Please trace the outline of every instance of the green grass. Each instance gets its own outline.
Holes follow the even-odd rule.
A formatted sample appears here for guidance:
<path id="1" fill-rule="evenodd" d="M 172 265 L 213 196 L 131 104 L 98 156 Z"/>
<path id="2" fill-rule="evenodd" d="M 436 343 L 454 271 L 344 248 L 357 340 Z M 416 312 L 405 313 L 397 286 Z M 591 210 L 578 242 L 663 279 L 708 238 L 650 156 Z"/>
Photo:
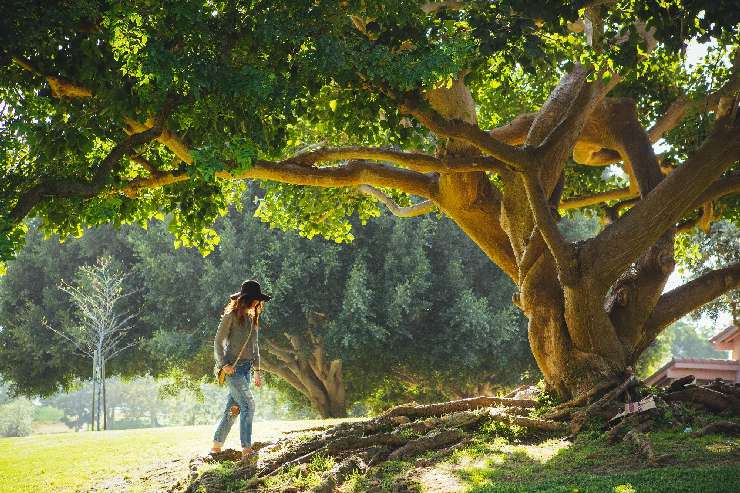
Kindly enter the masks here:
<path id="1" fill-rule="evenodd" d="M 366 474 L 355 474 L 343 487 L 343 492 L 392 492 L 403 482 L 409 490 L 428 491 L 446 481 L 449 491 L 464 491 L 469 493 L 576 492 L 600 493 L 731 492 L 740 484 L 740 439 L 714 435 L 697 438 L 681 432 L 654 432 L 649 435 L 657 454 L 669 456 L 658 466 L 650 466 L 627 444 L 608 445 L 602 435 L 584 433 L 574 444 L 557 438 L 530 444 L 515 442 L 483 432 L 469 444 L 449 457 L 442 457 L 430 452 L 406 461 L 392 461 L 373 468 Z M 162 490 L 188 475 L 188 459 L 208 451 L 212 430 L 211 426 L 55 434 L 0 440 L 0 493 L 49 491 L 65 493 L 106 486 L 112 491 L 145 492 Z M 333 467 L 333 460 L 320 456 L 305 467 L 289 469 L 269 483 L 275 489 L 284 486 L 308 488 L 319 483 L 322 472 Z M 281 431 L 313 427 L 330 421 L 255 422 L 255 440 L 265 441 L 283 436 Z M 233 475 L 233 464 L 211 464 L 203 468 L 220 477 L 219 484 L 224 492 L 237 492 L 243 487 L 244 481 Z M 238 447 L 238 431 L 230 436 L 226 446 Z"/>
<path id="2" fill-rule="evenodd" d="M 480 441 L 457 453 L 451 461 L 458 465 L 453 472 L 470 493 L 558 492 L 607 492 L 611 493 L 660 492 L 714 492 L 733 491 L 740 482 L 740 440 L 716 435 L 695 438 L 684 433 L 650 433 L 651 440 L 657 454 L 668 454 L 658 466 L 650 466 L 627 444 L 609 445 L 604 438 L 582 438 L 571 444 L 565 441 L 552 440 L 536 445 L 511 445 L 504 440 Z"/>
<path id="3" fill-rule="evenodd" d="M 166 480 L 169 474 L 175 482 L 180 474 L 187 474 L 187 462 L 191 457 L 206 453 L 210 447 L 214 426 L 181 427 L 41 435 L 19 438 L 0 438 L 0 493 L 17 493 L 46 491 L 61 493 L 87 491 L 94 486 L 108 485 L 112 491 L 126 491 L 135 492 L 152 491 L 153 482 Z M 332 423 L 338 420 L 320 421 L 288 421 L 254 422 L 254 441 L 266 441 L 281 437 L 283 431 L 300 429 Z M 224 447 L 239 448 L 238 431 L 235 426 Z"/>

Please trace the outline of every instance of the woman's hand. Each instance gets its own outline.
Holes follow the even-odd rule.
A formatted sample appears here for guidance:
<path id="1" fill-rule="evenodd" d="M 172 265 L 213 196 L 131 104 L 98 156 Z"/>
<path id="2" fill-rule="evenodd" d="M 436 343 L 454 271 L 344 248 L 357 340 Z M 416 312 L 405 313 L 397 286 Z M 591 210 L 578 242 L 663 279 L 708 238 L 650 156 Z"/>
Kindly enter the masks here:
<path id="1" fill-rule="evenodd" d="M 231 365 L 225 365 L 223 368 L 223 369 L 227 376 L 228 375 L 233 375 L 235 372 L 235 368 Z"/>
<path id="2" fill-rule="evenodd" d="M 262 386 L 261 375 L 259 370 L 255 370 L 254 377 L 254 385 L 258 388 L 260 388 Z"/>

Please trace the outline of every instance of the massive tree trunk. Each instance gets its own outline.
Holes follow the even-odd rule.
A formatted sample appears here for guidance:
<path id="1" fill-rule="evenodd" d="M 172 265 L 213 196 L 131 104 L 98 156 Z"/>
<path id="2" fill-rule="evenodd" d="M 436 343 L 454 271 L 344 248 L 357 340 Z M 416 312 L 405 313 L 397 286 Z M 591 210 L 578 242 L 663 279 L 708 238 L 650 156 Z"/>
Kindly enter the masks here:
<path id="1" fill-rule="evenodd" d="M 264 369 L 280 377 L 308 399 L 312 406 L 324 418 L 347 417 L 346 393 L 342 373 L 342 359 L 327 360 L 321 337 L 315 335 L 309 328 L 304 336 L 285 334 L 287 344 L 278 343 L 275 336 L 264 338 L 264 351 L 261 358 Z"/>
<path id="2" fill-rule="evenodd" d="M 516 153 L 510 162 L 521 169 L 503 168 L 496 170 L 504 186 L 500 189 L 492 185 L 485 172 L 442 173 L 430 198 L 476 242 L 482 250 L 519 285 L 513 300 L 529 319 L 528 335 L 532 351 L 549 387 L 563 398 L 572 398 L 598 385 L 623 381 L 640 354 L 666 325 L 684 313 L 669 295 L 660 297 L 666 281 L 674 267 L 672 226 L 682 215 L 681 203 L 672 213 L 660 212 L 657 234 L 634 234 L 623 243 L 589 251 L 587 247 L 605 237 L 605 233 L 581 246 L 564 241 L 557 228 L 564 166 L 577 141 L 580 155 L 608 151 L 608 156 L 623 161 L 633 183 L 632 192 L 645 199 L 664 179 L 646 132 L 639 124 L 632 100 L 603 98 L 607 91 L 585 80 L 585 71 L 577 68 L 564 78 L 537 115 L 527 115 L 489 134 L 505 144 L 522 151 L 522 162 L 518 164 Z M 407 105 L 407 110 L 440 135 L 466 137 L 461 140 L 450 136 L 437 155 L 440 160 L 481 154 L 477 126 L 473 99 L 461 78 L 448 88 L 434 89 L 425 95 L 431 111 L 418 102 Z M 738 264 L 706 281 L 707 296 L 691 299 L 687 308 L 699 306 L 703 299 L 738 285 Z M 730 156 L 709 155 L 710 163 L 702 163 L 706 174 L 693 176 L 708 185 L 736 158 L 736 144 Z M 699 201 L 699 186 L 685 201 L 684 209 Z M 460 129 L 460 121 L 470 125 L 467 136 Z M 652 220 L 633 227 L 650 229 Z M 501 160 L 509 157 L 506 149 L 500 152 Z M 737 135 L 724 137 L 737 144 Z M 661 311 L 666 304 L 674 310 Z M 678 299 L 682 293 L 671 293 Z"/>

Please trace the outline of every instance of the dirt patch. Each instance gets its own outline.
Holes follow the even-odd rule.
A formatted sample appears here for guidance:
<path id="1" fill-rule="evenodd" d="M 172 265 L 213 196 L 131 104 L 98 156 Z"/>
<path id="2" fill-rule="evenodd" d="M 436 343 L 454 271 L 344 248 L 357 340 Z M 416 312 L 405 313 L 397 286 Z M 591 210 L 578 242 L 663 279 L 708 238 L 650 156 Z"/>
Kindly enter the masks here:
<path id="1" fill-rule="evenodd" d="M 450 493 L 462 491 L 467 487 L 457 477 L 454 473 L 454 466 L 447 464 L 441 464 L 436 466 L 415 471 L 412 476 L 414 480 L 422 486 L 424 491 L 428 493 Z"/>
<path id="2" fill-rule="evenodd" d="M 94 484 L 90 491 L 94 493 L 119 493 L 134 489 L 138 491 L 157 492 L 177 491 L 180 485 L 185 483 L 192 475 L 185 458 L 179 458 L 169 461 L 163 461 L 151 464 L 129 476 L 118 476 L 100 481 Z"/>

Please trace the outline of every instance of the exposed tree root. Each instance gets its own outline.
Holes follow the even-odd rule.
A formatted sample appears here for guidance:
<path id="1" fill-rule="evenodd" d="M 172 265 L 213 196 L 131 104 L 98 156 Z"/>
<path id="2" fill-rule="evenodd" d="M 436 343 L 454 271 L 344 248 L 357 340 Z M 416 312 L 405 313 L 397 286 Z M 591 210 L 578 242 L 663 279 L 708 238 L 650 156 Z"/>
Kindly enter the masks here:
<path id="1" fill-rule="evenodd" d="M 638 453 L 646 459 L 650 465 L 655 465 L 669 457 L 666 455 L 657 455 L 647 435 L 647 434 L 640 432 L 635 429 L 628 431 L 624 438 L 624 441 L 633 445 L 637 448 Z"/>
<path id="2" fill-rule="evenodd" d="M 338 485 L 342 484 L 349 475 L 356 471 L 363 472 L 368 468 L 362 459 L 356 456 L 351 456 L 336 465 L 326 474 L 319 485 L 311 489 L 311 493 L 333 493 Z"/>
<path id="3" fill-rule="evenodd" d="M 246 480 L 245 489 L 256 488 L 267 480 L 278 476 L 294 467 L 311 462 L 316 457 L 333 457 L 338 464 L 323 477 L 320 485 L 315 488 L 315 492 L 332 491 L 354 470 L 362 470 L 387 460 L 402 460 L 429 451 L 451 451 L 485 423 L 495 422 L 522 427 L 528 433 L 565 432 L 565 424 L 523 415 L 536 404 L 530 400 L 489 397 L 481 397 L 428 405 L 405 405 L 394 408 L 376 418 L 366 421 L 341 424 L 330 428 L 320 428 L 314 431 L 315 435 L 307 439 L 285 438 L 265 448 L 259 464 L 243 466 L 235 471 L 234 476 Z M 188 491 L 194 491 L 210 482 L 216 484 L 216 477 L 205 477 L 207 473 L 190 484 Z M 224 460 L 237 458 L 224 453 Z M 500 408 L 504 403 L 511 406 Z"/>
<path id="4" fill-rule="evenodd" d="M 418 439 L 409 441 L 403 446 L 392 452 L 388 457 L 389 460 L 399 460 L 429 450 L 434 450 L 448 446 L 457 443 L 468 435 L 459 429 L 445 429 L 438 431 L 433 431 Z"/>
<path id="5" fill-rule="evenodd" d="M 553 407 L 546 416 L 550 419 L 558 420 L 568 417 L 576 411 L 576 408 L 592 403 L 594 399 L 599 397 L 608 390 L 616 385 L 616 382 L 605 382 L 595 387 L 589 391 L 583 393 L 571 400 Z"/>
<path id="6" fill-rule="evenodd" d="M 740 415 L 740 398 L 730 394 L 726 394 L 717 390 L 714 390 L 708 387 L 687 387 L 681 390 L 669 393 L 665 396 L 665 400 L 674 402 L 678 401 L 695 403 L 701 405 L 714 412 L 720 412 L 729 411 L 733 414 Z"/>
<path id="7" fill-rule="evenodd" d="M 396 416 L 417 417 L 439 416 L 453 412 L 488 407 L 499 406 L 523 408 L 532 408 L 536 406 L 536 401 L 529 399 L 518 399 L 499 397 L 492 397 L 482 396 L 480 397 L 470 398 L 440 403 L 424 405 L 404 405 L 393 408 L 382 415 L 388 417 Z"/>
<path id="8" fill-rule="evenodd" d="M 590 405 L 580 410 L 573 413 L 570 424 L 570 429 L 573 434 L 578 433 L 590 418 L 596 416 L 601 416 L 608 419 L 609 415 L 613 415 L 616 402 L 625 392 L 636 386 L 639 382 L 636 377 L 630 376 L 627 380 L 612 390 L 608 392 L 599 399 Z M 618 407 L 622 406 L 618 404 Z"/>
<path id="9" fill-rule="evenodd" d="M 669 385 L 668 390 L 671 392 L 681 390 L 687 385 L 693 383 L 695 379 L 694 375 L 688 375 L 674 381 Z"/>
<path id="10" fill-rule="evenodd" d="M 667 457 L 656 453 L 648 435 L 664 409 L 674 407 L 674 426 L 684 427 L 693 423 L 681 419 L 686 407 L 676 402 L 689 402 L 715 412 L 732 413 L 738 387 L 719 381 L 701 387 L 691 384 L 689 378 L 678 383 L 665 393 L 665 400 L 658 396 L 654 397 L 658 408 L 626 415 L 616 420 L 609 419 L 624 408 L 624 400 L 635 399 L 633 391 L 639 383 L 633 375 L 619 385 L 595 389 L 572 401 L 584 406 L 572 408 L 560 406 L 541 418 L 531 409 L 535 401 L 504 398 L 483 397 L 426 405 L 405 405 L 396 407 L 373 419 L 308 430 L 313 436 L 286 437 L 264 448 L 260 453 L 260 463 L 238 467 L 230 477 L 246 481 L 244 491 L 253 491 L 272 478 L 291 478 L 296 474 L 301 475 L 316 458 L 333 459 L 335 466 L 322 474 L 320 483 L 312 489 L 313 493 L 333 492 L 355 471 L 363 472 L 386 461 L 406 460 L 430 451 L 435 451 L 430 460 L 435 461 L 476 437 L 481 430 L 498 429 L 486 427 L 490 422 L 521 428 L 523 436 L 562 436 L 580 431 L 587 422 L 606 431 L 608 443 L 629 443 L 650 464 L 658 464 Z M 188 491 L 216 492 L 223 489 L 217 473 L 206 473 L 189 484 Z M 702 428 L 695 435 L 714 433 L 740 433 L 740 424 L 732 421 L 719 421 Z M 226 452 L 211 460 L 228 460 L 237 458 L 238 451 L 230 454 Z M 547 419 L 552 416 L 562 417 L 566 408 L 572 416 L 571 421 Z"/>
<path id="11" fill-rule="evenodd" d="M 728 421 L 718 421 L 709 424 L 702 428 L 702 429 L 692 433 L 693 436 L 702 436 L 710 434 L 724 434 L 734 436 L 740 436 L 740 423 Z"/>
<path id="12" fill-rule="evenodd" d="M 335 425 L 325 425 L 323 426 L 319 426 L 308 428 L 293 430 L 283 431 L 282 434 L 288 435 L 293 434 L 297 434 L 318 431 L 324 431 L 330 428 Z"/>

